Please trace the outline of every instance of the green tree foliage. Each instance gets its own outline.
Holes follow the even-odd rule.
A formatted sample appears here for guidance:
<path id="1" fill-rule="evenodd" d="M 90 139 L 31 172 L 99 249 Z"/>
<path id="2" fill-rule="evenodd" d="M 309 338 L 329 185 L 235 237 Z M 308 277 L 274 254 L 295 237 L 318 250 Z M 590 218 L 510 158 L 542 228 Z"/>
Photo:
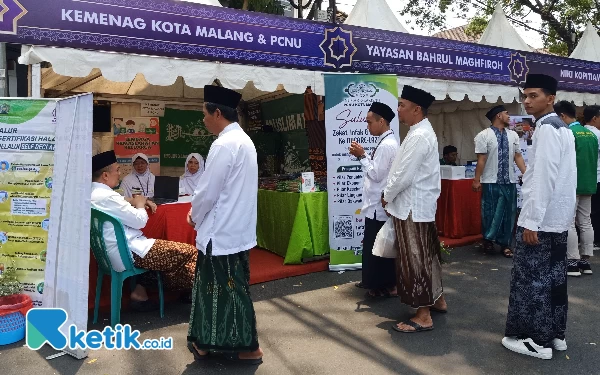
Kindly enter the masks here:
<path id="1" fill-rule="evenodd" d="M 259 12 L 278 15 L 283 15 L 283 8 L 278 0 L 220 0 L 221 4 L 224 6 L 235 9 L 240 9 Z"/>
<path id="2" fill-rule="evenodd" d="M 502 6 L 511 23 L 532 28 L 527 19 L 536 14 L 542 21 L 542 29 L 534 29 L 542 35 L 544 46 L 551 52 L 567 56 L 575 47 L 588 21 L 597 26 L 600 25 L 600 0 L 501 0 Z M 472 36 L 476 36 L 482 33 L 494 9 L 496 1 L 492 0 L 409 0 L 401 12 L 401 14 L 410 16 L 408 23 L 425 30 L 432 31 L 447 28 L 445 23 L 447 16 L 453 15 L 467 19 L 473 16 L 473 9 L 477 10 L 475 17 L 471 18 L 466 32 Z"/>

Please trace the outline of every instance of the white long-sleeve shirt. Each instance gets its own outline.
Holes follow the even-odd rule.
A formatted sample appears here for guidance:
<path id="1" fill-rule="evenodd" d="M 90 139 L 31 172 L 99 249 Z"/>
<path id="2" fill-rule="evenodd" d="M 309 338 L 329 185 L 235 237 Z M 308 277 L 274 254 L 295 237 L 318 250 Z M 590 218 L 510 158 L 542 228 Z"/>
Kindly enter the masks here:
<path id="1" fill-rule="evenodd" d="M 398 143 L 394 135 L 393 131 L 389 130 L 380 136 L 377 143 L 378 144 L 373 160 L 369 154 L 360 160 L 365 176 L 363 191 L 363 202 L 362 213 L 368 218 L 380 221 L 387 221 L 387 216 L 381 202 L 381 195 L 387 183 L 387 179 L 393 162 L 399 147 Z"/>
<path id="2" fill-rule="evenodd" d="M 156 240 L 146 238 L 140 229 L 144 228 L 149 218 L 145 209 L 138 209 L 134 207 L 129 203 L 119 194 L 105 184 L 93 182 L 92 184 L 91 203 L 92 207 L 118 218 L 124 226 L 124 230 L 129 250 L 142 258 L 144 258 Z M 108 255 L 114 270 L 120 272 L 125 270 L 118 248 L 114 229 L 111 224 L 105 223 L 103 229 L 104 239 Z"/>
<path id="3" fill-rule="evenodd" d="M 413 222 L 435 222 L 437 203 L 441 189 L 440 165 L 438 155 L 438 144 L 436 135 L 429 121 L 426 117 L 425 119 L 411 127 L 406 137 L 402 143 L 392 166 L 384 193 L 384 200 L 388 203 L 386 210 L 392 215 L 401 220 L 406 220 L 411 212 Z"/>
<path id="4" fill-rule="evenodd" d="M 196 224 L 197 236 L 196 240 L 197 248 L 205 254 L 208 243 L 212 240 L 212 254 L 216 256 L 233 254 L 248 250 L 256 246 L 257 202 L 258 186 L 258 167 L 255 147 L 250 138 L 237 123 L 232 123 L 223 130 L 211 146 L 206 162 L 206 168 L 197 185 L 192 202 L 192 219 Z"/>
<path id="5" fill-rule="evenodd" d="M 518 221 L 518 226 L 534 231 L 561 233 L 567 231 L 570 227 L 574 218 L 576 202 L 577 172 L 575 146 L 575 140 L 572 132 L 558 117 L 555 113 L 551 113 L 536 120 L 536 130 L 532 139 L 532 146 L 529 156 L 529 165 L 523 177 L 522 193 L 523 197 L 523 206 Z"/>

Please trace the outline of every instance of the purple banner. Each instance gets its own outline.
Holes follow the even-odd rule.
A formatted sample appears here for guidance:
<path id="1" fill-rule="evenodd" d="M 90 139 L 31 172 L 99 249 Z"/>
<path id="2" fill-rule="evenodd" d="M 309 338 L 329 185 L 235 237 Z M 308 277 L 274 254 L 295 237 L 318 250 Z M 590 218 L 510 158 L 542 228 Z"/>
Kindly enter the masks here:
<path id="1" fill-rule="evenodd" d="M 405 76 L 493 83 L 517 86 L 523 82 L 529 72 L 549 74 L 558 79 L 562 90 L 589 92 L 600 92 L 600 64 L 542 54 L 530 53 L 449 40 L 342 25 L 335 25 L 169 0 L 2 0 L 0 4 L 0 41 L 18 43 L 131 53 L 257 65 L 328 71 L 347 71 L 369 73 L 388 73 Z"/>

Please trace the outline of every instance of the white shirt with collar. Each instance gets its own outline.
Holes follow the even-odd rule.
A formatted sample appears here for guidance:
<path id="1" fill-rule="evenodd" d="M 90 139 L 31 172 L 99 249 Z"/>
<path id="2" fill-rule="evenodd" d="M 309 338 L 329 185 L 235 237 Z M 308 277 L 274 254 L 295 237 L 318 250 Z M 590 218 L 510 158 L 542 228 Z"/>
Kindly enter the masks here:
<path id="1" fill-rule="evenodd" d="M 599 161 L 597 169 L 597 182 L 600 183 L 600 130 L 594 126 L 590 125 L 585 125 L 585 127 L 594 133 L 598 139 L 599 143 L 598 141 L 599 146 L 598 159 Z"/>
<path id="2" fill-rule="evenodd" d="M 523 206 L 518 221 L 518 226 L 537 232 L 563 233 L 571 227 L 575 213 L 577 176 L 575 141 L 573 133 L 558 117 L 555 113 L 551 113 L 536 120 L 536 128 L 532 140 L 532 146 L 529 156 L 529 165 L 523 177 L 522 193 L 523 197 Z"/>
<path id="3" fill-rule="evenodd" d="M 434 222 L 437 208 L 437 202 L 441 189 L 440 165 L 439 161 L 437 137 L 428 119 L 426 118 L 412 126 L 402 143 L 392 166 L 384 193 L 384 200 L 389 203 L 386 208 L 389 213 L 398 219 L 406 220 L 411 212 L 413 222 Z"/>
<path id="4" fill-rule="evenodd" d="M 205 254 L 208 243 L 212 240 L 212 254 L 216 256 L 229 255 L 249 250 L 257 245 L 256 238 L 258 182 L 258 169 L 256 148 L 250 138 L 237 123 L 232 123 L 225 128 L 211 146 L 206 162 L 205 170 L 197 185 L 192 202 L 192 219 L 196 224 L 197 236 L 196 240 L 197 248 Z"/>
<path id="5" fill-rule="evenodd" d="M 399 147 L 398 143 L 392 130 L 391 129 L 379 136 L 373 160 L 369 154 L 360 160 L 365 174 L 362 212 L 367 218 L 385 222 L 388 218 L 381 203 L 381 195 L 387 183 L 387 179 L 393 162 Z"/>
<path id="6" fill-rule="evenodd" d="M 108 186 L 102 183 L 92 182 L 91 205 L 92 207 L 119 219 L 123 225 L 128 246 L 130 251 L 138 255 L 143 259 L 154 244 L 155 240 L 146 238 L 140 230 L 145 227 L 149 218 L 145 209 L 138 209 L 134 207 L 129 203 L 123 197 Z M 105 223 L 103 230 L 105 243 L 108 255 L 114 270 L 121 273 L 125 268 L 121 259 L 113 226 L 109 223 Z"/>
<path id="7" fill-rule="evenodd" d="M 483 183 L 497 183 L 498 167 L 498 141 L 495 133 L 493 129 L 490 127 L 478 133 L 474 140 L 475 144 L 475 154 L 487 154 L 487 158 L 482 176 L 480 182 Z M 517 180 L 515 175 L 515 171 L 513 166 L 515 153 L 521 153 L 518 133 L 509 129 L 506 129 L 509 149 L 509 167 L 508 165 L 510 183 L 516 184 Z"/>

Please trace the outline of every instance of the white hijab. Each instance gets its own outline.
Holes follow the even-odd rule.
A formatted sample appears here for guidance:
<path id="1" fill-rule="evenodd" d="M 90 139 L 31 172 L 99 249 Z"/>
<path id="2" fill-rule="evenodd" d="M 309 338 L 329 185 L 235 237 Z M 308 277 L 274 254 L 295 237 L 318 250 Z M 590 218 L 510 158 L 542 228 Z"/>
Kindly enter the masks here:
<path id="1" fill-rule="evenodd" d="M 150 171 L 149 159 L 144 153 L 137 153 L 132 158 L 132 172 L 123 179 L 122 186 L 125 197 L 132 197 L 134 191 L 141 191 L 143 195 L 151 199 L 154 195 L 154 190 L 155 176 Z M 141 174 L 136 171 L 133 165 L 138 158 L 141 158 L 148 163 L 148 167 L 145 172 Z"/>
<path id="2" fill-rule="evenodd" d="M 189 195 L 193 195 L 197 185 L 204 171 L 204 161 L 201 155 L 197 153 L 191 153 L 187 158 L 185 164 L 185 173 L 181 177 L 182 193 Z M 196 173 L 192 174 L 188 169 L 188 164 L 192 157 L 198 161 L 199 165 L 199 169 Z"/>

